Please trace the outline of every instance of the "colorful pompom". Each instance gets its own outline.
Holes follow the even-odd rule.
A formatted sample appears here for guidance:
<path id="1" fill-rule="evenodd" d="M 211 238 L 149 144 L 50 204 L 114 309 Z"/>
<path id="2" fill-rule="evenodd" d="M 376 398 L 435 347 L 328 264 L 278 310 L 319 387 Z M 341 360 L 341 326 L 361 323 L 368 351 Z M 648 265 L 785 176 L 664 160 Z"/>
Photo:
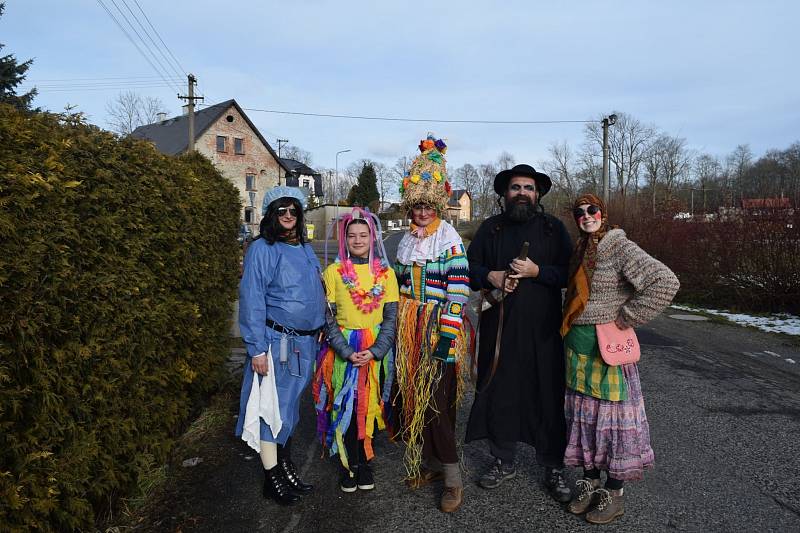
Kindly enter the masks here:
<path id="1" fill-rule="evenodd" d="M 451 187 L 448 181 L 445 181 L 444 187 L 447 194 L 450 195 L 451 193 Z"/>
<path id="2" fill-rule="evenodd" d="M 430 181 L 432 178 L 432 174 L 426 171 L 422 173 L 421 176 L 424 181 Z"/>
<path id="3" fill-rule="evenodd" d="M 419 175 L 415 174 L 416 175 L 412 175 L 411 178 L 410 177 L 412 183 L 419 183 L 420 179 L 421 179 Z"/>
<path id="4" fill-rule="evenodd" d="M 433 176 L 437 183 L 442 181 L 442 176 L 441 174 L 438 170 L 433 172 Z"/>

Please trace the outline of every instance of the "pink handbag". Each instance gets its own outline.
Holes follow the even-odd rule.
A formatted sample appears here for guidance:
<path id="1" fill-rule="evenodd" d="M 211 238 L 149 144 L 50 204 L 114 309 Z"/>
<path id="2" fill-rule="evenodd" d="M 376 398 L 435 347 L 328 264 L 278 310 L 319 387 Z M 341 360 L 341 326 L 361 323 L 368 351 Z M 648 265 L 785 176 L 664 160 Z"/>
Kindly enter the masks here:
<path id="1" fill-rule="evenodd" d="M 629 327 L 621 331 L 613 321 L 605 324 L 597 324 L 596 329 L 598 344 L 601 355 L 605 363 L 611 366 L 616 366 L 624 364 L 633 363 L 639 361 L 641 353 L 640 346 L 638 339 L 633 328 Z"/>

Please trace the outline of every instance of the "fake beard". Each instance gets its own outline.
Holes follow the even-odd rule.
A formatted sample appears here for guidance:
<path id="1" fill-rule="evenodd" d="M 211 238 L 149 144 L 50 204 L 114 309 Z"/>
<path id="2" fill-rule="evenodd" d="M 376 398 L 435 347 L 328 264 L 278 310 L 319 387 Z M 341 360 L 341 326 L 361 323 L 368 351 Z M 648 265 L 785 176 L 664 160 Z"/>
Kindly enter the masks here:
<path id="1" fill-rule="evenodd" d="M 536 212 L 536 207 L 532 202 L 525 200 L 514 200 L 511 201 L 507 212 L 510 219 L 516 222 L 524 222 L 529 220 L 535 216 Z"/>

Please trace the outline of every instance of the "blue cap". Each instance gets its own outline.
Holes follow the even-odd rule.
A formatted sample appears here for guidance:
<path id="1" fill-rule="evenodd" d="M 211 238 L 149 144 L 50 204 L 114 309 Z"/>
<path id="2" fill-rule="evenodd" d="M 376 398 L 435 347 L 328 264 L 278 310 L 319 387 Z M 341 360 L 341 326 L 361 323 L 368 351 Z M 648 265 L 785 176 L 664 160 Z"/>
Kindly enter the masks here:
<path id="1" fill-rule="evenodd" d="M 266 215 L 269 205 L 273 202 L 281 198 L 294 198 L 300 203 L 301 207 L 305 210 L 307 206 L 306 197 L 302 190 L 296 187 L 280 186 L 275 186 L 265 194 L 262 205 L 262 216 Z"/>

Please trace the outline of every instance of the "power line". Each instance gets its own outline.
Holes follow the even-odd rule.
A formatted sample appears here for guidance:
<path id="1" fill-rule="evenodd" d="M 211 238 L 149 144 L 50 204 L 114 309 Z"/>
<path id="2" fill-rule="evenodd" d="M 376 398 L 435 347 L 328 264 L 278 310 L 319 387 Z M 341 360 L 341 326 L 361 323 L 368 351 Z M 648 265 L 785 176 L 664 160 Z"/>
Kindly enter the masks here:
<path id="1" fill-rule="evenodd" d="M 136 35 L 141 43 L 145 48 L 153 59 L 154 59 L 161 69 L 161 72 L 169 76 L 168 69 L 164 67 L 164 66 L 138 31 L 133 25 L 127 16 L 122 10 L 115 0 L 110 0 L 116 8 L 120 15 L 130 28 Z M 127 4 L 124 4 L 124 0 L 120 0 L 127 8 Z M 178 87 L 174 86 L 175 89 L 179 91 Z"/>
<path id="2" fill-rule="evenodd" d="M 64 88 L 47 88 L 35 87 L 36 91 L 44 93 L 47 92 L 73 92 L 96 91 L 119 91 L 125 89 L 131 89 L 131 87 L 103 87 L 79 88 L 72 88 L 68 87 Z M 132 87 L 132 88 L 137 89 L 166 88 L 173 89 L 171 86 L 163 84 L 159 85 L 143 86 Z"/>
<path id="3" fill-rule="evenodd" d="M 134 1 L 149 25 L 152 29 L 167 51 L 184 75 L 184 76 L 188 76 L 188 74 L 167 45 L 162 38 L 151 22 L 149 18 L 143 10 L 139 4 L 138 0 L 134 0 Z"/>
<path id="4" fill-rule="evenodd" d="M 430 123 L 457 123 L 480 124 L 501 124 L 514 125 L 537 124 L 585 123 L 592 123 L 596 120 L 490 120 L 468 119 L 429 119 L 398 117 L 350 115 L 305 112 L 252 108 L 241 108 L 248 111 L 300 116 L 304 116 L 358 120 L 384 121 L 401 122 Z"/>
<path id="5" fill-rule="evenodd" d="M 108 15 L 131 43 L 159 76 L 165 83 L 170 84 L 159 70 L 141 49 L 110 10 L 103 2 L 103 0 L 96 0 L 99 5 L 105 10 Z"/>
<path id="6" fill-rule="evenodd" d="M 160 76 L 133 76 L 129 77 L 109 77 L 87 78 L 68 78 L 46 79 L 38 79 L 34 82 L 29 83 L 52 82 L 80 82 L 85 81 L 89 82 L 93 81 L 114 80 L 157 80 L 163 78 Z M 180 77 L 174 78 L 169 79 L 181 80 L 184 79 Z"/>
<path id="7" fill-rule="evenodd" d="M 138 17 L 133 11 L 126 0 L 121 0 L 121 1 L 147 37 L 159 53 L 171 70 L 179 75 L 181 74 L 178 68 L 176 69 L 159 45 L 157 44 Z"/>

